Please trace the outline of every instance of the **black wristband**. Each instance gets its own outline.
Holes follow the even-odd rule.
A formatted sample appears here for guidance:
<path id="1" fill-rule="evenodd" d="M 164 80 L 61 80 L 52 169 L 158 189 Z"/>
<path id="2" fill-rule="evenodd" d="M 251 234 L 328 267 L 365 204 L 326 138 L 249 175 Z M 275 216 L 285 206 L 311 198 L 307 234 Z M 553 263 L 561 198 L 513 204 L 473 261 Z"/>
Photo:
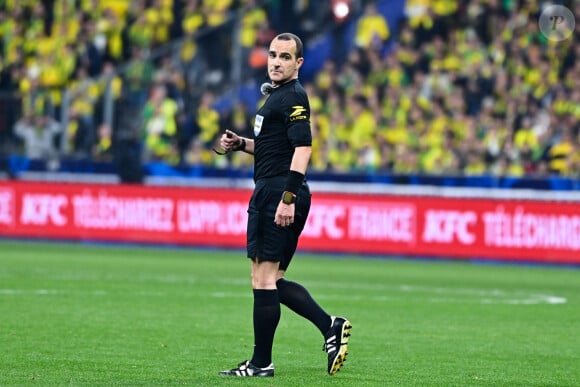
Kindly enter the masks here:
<path id="1" fill-rule="evenodd" d="M 240 137 L 241 140 L 239 145 L 235 148 L 234 147 L 233 151 L 245 151 L 246 147 L 246 139 L 242 137 Z"/>
<path id="2" fill-rule="evenodd" d="M 305 175 L 299 172 L 292 170 L 290 170 L 286 184 L 284 190 L 290 192 L 294 194 L 297 194 L 300 188 L 301 187 L 305 177 Z"/>

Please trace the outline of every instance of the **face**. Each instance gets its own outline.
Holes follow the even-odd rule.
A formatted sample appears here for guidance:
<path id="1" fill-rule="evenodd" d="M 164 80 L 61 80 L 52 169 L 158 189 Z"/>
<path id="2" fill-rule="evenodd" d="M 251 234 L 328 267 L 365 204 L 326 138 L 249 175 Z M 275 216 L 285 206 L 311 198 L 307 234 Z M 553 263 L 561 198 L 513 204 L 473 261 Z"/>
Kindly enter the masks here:
<path id="1" fill-rule="evenodd" d="M 284 40 L 274 39 L 270 44 L 268 60 L 268 74 L 273 84 L 278 85 L 285 83 L 292 79 L 297 78 L 299 69 L 303 62 L 303 58 L 296 58 L 296 44 L 294 40 Z"/>

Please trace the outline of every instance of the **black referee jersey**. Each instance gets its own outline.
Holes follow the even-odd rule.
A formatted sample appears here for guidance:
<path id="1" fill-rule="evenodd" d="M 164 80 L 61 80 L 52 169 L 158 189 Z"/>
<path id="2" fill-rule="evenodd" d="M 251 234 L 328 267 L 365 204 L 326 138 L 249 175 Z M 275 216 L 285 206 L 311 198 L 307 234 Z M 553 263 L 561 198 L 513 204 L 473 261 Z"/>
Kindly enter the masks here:
<path id="1" fill-rule="evenodd" d="M 278 87 L 274 88 L 262 107 L 257 112 L 254 125 L 254 181 L 264 178 L 286 175 L 289 171 L 295 147 L 312 145 L 312 137 L 310 123 L 310 108 L 308 96 L 297 78 Z"/>

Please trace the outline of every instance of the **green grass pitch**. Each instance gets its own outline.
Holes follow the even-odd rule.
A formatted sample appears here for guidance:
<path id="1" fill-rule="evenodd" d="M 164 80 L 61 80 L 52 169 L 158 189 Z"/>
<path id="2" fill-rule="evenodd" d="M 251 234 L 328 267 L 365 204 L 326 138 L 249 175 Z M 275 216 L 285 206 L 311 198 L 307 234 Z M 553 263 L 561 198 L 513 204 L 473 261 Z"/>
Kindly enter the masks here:
<path id="1" fill-rule="evenodd" d="M 274 344 L 275 377 L 271 379 L 242 379 L 219 376 L 217 371 L 232 367 L 252 354 L 252 303 L 248 261 L 242 251 L 7 241 L 0 241 L 0 385 L 91 385 L 293 386 L 575 386 L 580 385 L 580 270 L 560 267 L 496 265 L 481 265 L 460 261 L 431 261 L 297 254 L 287 278 L 302 282 L 330 313 L 346 315 L 353 324 L 348 360 L 337 376 L 326 375 L 326 355 L 322 350 L 322 338 L 313 325 L 284 308 Z"/>

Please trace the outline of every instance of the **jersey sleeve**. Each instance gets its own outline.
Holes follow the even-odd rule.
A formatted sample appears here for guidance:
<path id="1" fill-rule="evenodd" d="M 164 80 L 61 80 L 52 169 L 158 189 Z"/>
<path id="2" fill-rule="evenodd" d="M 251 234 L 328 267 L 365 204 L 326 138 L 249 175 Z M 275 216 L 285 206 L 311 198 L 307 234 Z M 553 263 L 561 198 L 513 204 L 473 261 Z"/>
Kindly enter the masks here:
<path id="1" fill-rule="evenodd" d="M 287 135 L 289 140 L 293 147 L 308 146 L 312 146 L 312 137 L 310 121 L 310 108 L 309 101 L 306 94 L 298 93 L 293 93 L 289 95 L 284 113 L 287 127 Z"/>

